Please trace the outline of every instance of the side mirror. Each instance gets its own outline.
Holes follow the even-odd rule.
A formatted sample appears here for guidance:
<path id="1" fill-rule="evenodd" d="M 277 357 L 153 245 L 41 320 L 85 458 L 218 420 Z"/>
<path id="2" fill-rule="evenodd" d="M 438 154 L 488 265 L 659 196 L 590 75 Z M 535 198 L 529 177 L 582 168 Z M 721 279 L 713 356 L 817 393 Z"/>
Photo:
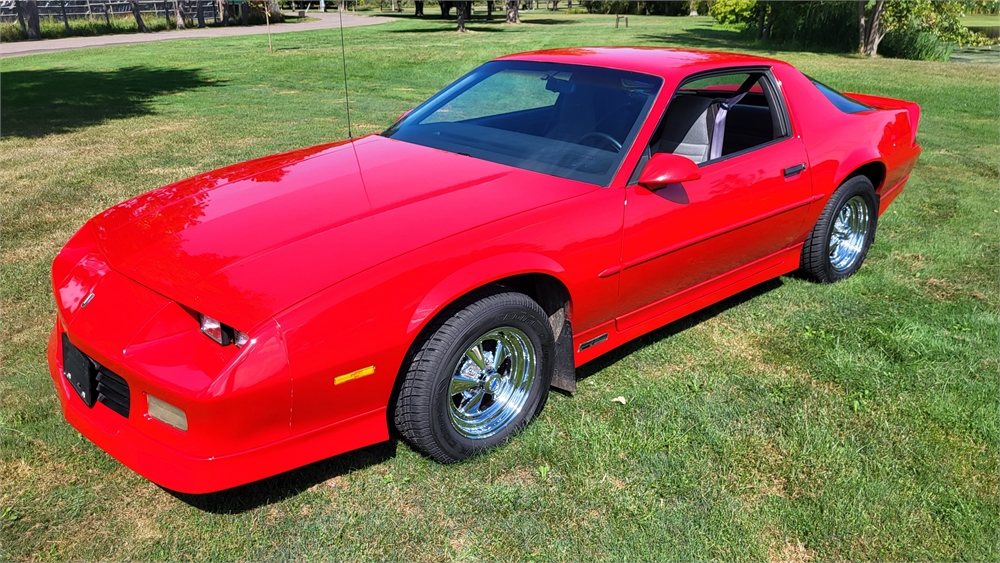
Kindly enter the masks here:
<path id="1" fill-rule="evenodd" d="M 669 184 L 686 182 L 701 179 L 701 174 L 697 164 L 685 157 L 669 153 L 657 153 L 652 156 L 643 169 L 638 180 L 638 184 L 650 190 L 655 191 Z"/>

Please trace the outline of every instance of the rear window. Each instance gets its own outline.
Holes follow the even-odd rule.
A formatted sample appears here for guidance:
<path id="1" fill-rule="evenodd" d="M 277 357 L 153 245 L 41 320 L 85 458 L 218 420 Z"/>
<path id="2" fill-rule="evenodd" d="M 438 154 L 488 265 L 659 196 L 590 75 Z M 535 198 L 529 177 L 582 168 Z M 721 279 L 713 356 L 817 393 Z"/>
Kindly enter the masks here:
<path id="1" fill-rule="evenodd" d="M 848 97 L 824 84 L 810 77 L 807 77 L 829 101 L 835 105 L 840 110 L 846 113 L 856 113 L 874 109 Z"/>

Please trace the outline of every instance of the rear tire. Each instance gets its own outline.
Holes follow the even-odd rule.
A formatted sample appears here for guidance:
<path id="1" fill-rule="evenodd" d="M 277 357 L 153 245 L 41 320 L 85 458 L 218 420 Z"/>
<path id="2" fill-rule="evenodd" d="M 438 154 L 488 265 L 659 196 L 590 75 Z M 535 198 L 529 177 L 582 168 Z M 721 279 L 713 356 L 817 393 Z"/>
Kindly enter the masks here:
<path id="1" fill-rule="evenodd" d="M 525 426 L 540 412 L 546 401 L 552 376 L 553 333 L 547 317 L 539 305 L 523 294 L 507 292 L 483 298 L 460 309 L 438 327 L 423 343 L 414 356 L 401 387 L 396 407 L 395 425 L 404 438 L 422 453 L 441 463 L 457 462 L 502 443 Z"/>
<path id="2" fill-rule="evenodd" d="M 809 278 L 822 283 L 833 283 L 850 277 L 860 268 L 875 237 L 878 215 L 878 199 L 870 180 L 864 176 L 855 176 L 845 181 L 834 193 L 825 207 L 802 249 L 801 269 Z"/>

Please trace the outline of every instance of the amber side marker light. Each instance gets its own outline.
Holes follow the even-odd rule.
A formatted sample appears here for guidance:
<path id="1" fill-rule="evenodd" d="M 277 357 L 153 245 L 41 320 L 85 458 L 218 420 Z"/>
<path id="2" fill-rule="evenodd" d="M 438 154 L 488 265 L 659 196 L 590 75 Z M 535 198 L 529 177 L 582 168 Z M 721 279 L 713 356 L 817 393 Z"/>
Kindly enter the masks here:
<path id="1" fill-rule="evenodd" d="M 373 374 L 375 371 L 375 366 L 369 366 L 350 373 L 338 376 L 334 379 L 334 385 L 339 385 L 346 382 Z"/>
<path id="2" fill-rule="evenodd" d="M 150 417 L 182 431 L 188 431 L 188 425 L 185 412 L 181 409 L 149 394 L 146 394 L 147 402 L 147 412 Z"/>

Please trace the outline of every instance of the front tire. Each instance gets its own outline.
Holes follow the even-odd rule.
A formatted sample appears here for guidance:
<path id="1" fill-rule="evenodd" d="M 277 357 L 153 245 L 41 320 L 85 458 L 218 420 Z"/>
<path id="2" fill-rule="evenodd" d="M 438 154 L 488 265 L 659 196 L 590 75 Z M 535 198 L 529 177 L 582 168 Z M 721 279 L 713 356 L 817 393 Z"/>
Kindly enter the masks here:
<path id="1" fill-rule="evenodd" d="M 836 190 L 824 209 L 802 249 L 801 269 L 809 278 L 822 283 L 832 283 L 850 277 L 860 268 L 874 239 L 878 216 L 878 203 L 877 196 L 869 179 L 863 176 L 855 176 L 847 180 Z"/>
<path id="2" fill-rule="evenodd" d="M 521 293 L 505 292 L 487 297 L 465 306 L 445 321 L 424 341 L 414 357 L 405 376 L 396 405 L 395 424 L 403 437 L 422 453 L 441 463 L 457 462 L 502 443 L 521 429 L 539 413 L 546 402 L 552 374 L 553 333 L 546 315 L 539 305 Z"/>

